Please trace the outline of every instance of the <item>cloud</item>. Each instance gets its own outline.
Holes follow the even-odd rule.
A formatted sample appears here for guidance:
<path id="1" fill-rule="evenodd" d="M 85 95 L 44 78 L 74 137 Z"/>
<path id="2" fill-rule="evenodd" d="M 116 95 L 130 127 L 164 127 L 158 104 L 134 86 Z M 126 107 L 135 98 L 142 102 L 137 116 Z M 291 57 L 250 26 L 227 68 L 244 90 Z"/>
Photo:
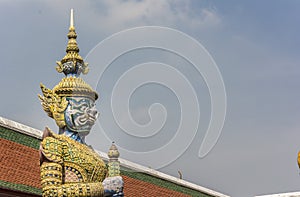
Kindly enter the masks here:
<path id="1" fill-rule="evenodd" d="M 174 27 L 181 25 L 192 27 L 203 27 L 214 26 L 220 24 L 221 19 L 218 15 L 215 10 L 207 8 L 203 8 L 199 7 L 196 11 L 191 5 L 190 1 L 181 1 L 177 0 L 157 1 L 146 0 L 140 1 L 133 0 L 129 1 L 113 0 L 104 0 L 103 3 L 106 9 L 106 10 L 102 15 L 103 22 L 109 25 L 113 25 L 116 27 L 125 27 L 139 25 L 162 25 Z"/>
<path id="2" fill-rule="evenodd" d="M 191 4 L 191 1 L 169 0 L 163 1 L 139 0 L 130 0 L 126 1 L 122 0 L 104 0 L 99 2 L 91 1 L 84 3 L 81 2 L 71 3 L 76 12 L 82 13 L 79 20 L 85 20 L 84 24 L 93 29 L 96 30 L 107 33 L 111 33 L 132 27 L 147 25 L 155 25 L 172 27 L 174 28 L 179 27 L 183 27 L 191 29 L 206 28 L 218 26 L 221 22 L 221 18 L 215 9 L 202 6 L 199 2 L 196 6 Z M 49 1 L 48 4 L 56 11 L 58 15 L 64 16 L 70 4 L 67 2 L 62 3 L 61 1 Z"/>

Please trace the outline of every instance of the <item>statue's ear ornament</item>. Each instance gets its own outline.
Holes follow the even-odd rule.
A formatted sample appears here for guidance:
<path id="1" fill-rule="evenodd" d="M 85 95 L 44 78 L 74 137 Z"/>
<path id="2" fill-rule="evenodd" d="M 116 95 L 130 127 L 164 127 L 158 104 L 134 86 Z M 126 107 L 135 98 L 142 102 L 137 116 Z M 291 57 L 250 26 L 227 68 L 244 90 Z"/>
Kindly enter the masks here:
<path id="1" fill-rule="evenodd" d="M 41 104 L 44 110 L 48 115 L 50 117 L 54 119 L 59 127 L 62 128 L 65 126 L 64 113 L 64 112 L 68 105 L 68 100 L 67 102 L 66 97 L 60 97 L 50 89 L 46 88 L 43 84 L 40 84 L 42 92 L 43 92 L 43 96 L 39 95 L 38 96 L 41 102 Z"/>
<path id="2" fill-rule="evenodd" d="M 62 61 L 56 61 L 57 65 L 56 68 L 57 72 L 61 73 L 62 71 L 63 73 L 63 66 L 61 62 Z"/>
<path id="3" fill-rule="evenodd" d="M 52 100 L 51 95 L 53 94 L 52 90 L 47 88 L 41 83 L 40 86 L 44 96 L 38 95 L 40 101 L 44 111 L 46 112 L 49 117 L 53 118 L 53 115 L 50 109 L 50 104 L 51 106 Z"/>
<path id="4" fill-rule="evenodd" d="M 82 73 L 86 75 L 89 71 L 88 63 L 86 62 L 84 62 L 83 65 Z"/>

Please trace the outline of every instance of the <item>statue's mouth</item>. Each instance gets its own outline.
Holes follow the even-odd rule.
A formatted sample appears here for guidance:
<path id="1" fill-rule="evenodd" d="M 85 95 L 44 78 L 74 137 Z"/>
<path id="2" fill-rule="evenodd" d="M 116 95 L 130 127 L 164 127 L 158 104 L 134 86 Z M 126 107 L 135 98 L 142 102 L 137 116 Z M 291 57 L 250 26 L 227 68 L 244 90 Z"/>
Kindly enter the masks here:
<path id="1" fill-rule="evenodd" d="M 95 123 L 97 116 L 95 116 L 88 114 L 84 114 L 86 115 L 82 115 L 81 117 L 78 117 L 78 126 L 93 125 Z"/>
<path id="2" fill-rule="evenodd" d="M 89 116 L 88 120 L 87 118 L 87 122 L 88 122 L 92 124 L 94 124 L 95 120 L 96 122 L 96 117 L 95 116 L 93 117 L 94 116 Z"/>

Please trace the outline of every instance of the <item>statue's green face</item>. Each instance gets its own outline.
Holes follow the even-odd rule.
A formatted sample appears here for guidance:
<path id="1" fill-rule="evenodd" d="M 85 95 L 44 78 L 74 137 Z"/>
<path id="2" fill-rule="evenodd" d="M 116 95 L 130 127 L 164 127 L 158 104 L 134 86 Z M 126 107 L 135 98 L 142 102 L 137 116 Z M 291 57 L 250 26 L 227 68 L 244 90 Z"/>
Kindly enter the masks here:
<path id="1" fill-rule="evenodd" d="M 86 132 L 88 133 L 94 124 L 97 118 L 98 114 L 97 110 L 96 110 L 94 101 L 88 98 L 82 97 L 75 97 L 69 98 L 71 97 L 67 98 L 67 99 L 69 103 L 65 111 L 65 117 L 66 125 L 68 129 L 74 132 L 83 133 L 81 132 Z"/>

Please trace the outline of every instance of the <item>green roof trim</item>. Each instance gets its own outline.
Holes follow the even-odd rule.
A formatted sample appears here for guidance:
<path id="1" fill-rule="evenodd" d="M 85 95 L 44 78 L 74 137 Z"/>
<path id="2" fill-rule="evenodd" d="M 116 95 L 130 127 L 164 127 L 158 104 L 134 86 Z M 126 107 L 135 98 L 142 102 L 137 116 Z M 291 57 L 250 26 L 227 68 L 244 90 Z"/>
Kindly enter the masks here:
<path id="1" fill-rule="evenodd" d="M 193 197 L 211 197 L 211 195 L 205 194 L 195 190 L 176 184 L 160 178 L 156 177 L 140 172 L 135 172 L 131 170 L 126 169 L 122 168 L 124 169 L 121 169 L 121 175 L 127 176 L 129 177 L 143 181 L 156 185 L 175 191 L 192 196 Z"/>
<path id="2" fill-rule="evenodd" d="M 34 194 L 41 195 L 42 195 L 42 190 L 38 188 L 33 187 L 21 184 L 12 183 L 0 180 L 0 187 L 6 188 L 14 190 L 21 191 Z"/>
<path id="3" fill-rule="evenodd" d="M 24 145 L 35 149 L 39 149 L 40 141 L 40 140 L 34 137 L 29 136 L 25 134 L 20 133 L 10 129 L 0 126 L 0 138 L 2 138 L 8 140 Z"/>

